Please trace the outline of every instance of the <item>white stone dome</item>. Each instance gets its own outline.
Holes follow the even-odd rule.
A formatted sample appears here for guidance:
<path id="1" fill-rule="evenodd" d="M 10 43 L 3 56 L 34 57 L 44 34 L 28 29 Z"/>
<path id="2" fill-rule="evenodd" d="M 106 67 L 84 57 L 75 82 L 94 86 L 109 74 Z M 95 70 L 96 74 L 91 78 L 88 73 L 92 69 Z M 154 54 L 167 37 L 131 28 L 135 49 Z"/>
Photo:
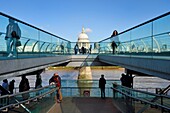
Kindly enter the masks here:
<path id="1" fill-rule="evenodd" d="M 85 32 L 84 28 L 82 28 L 82 32 L 80 33 L 78 37 L 78 42 L 77 40 L 79 49 L 81 49 L 83 47 L 87 49 L 89 49 L 90 45 L 90 43 L 88 37 L 88 36 Z"/>
<path id="2" fill-rule="evenodd" d="M 88 38 L 87 34 L 80 33 L 78 37 L 78 41 L 79 40 L 83 39 L 81 40 L 85 39 L 89 39 Z"/>
<path id="3" fill-rule="evenodd" d="M 88 40 L 88 37 L 86 33 L 85 32 L 84 28 L 82 28 L 82 32 L 79 34 L 78 39 L 79 40 Z"/>

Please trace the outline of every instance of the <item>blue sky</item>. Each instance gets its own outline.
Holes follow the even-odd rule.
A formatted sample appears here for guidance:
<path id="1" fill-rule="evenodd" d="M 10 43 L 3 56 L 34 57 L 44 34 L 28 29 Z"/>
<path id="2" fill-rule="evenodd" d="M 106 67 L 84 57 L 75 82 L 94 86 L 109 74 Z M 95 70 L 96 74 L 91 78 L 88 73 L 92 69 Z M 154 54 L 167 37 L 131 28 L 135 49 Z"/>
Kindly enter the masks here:
<path id="1" fill-rule="evenodd" d="M 83 25 L 86 30 L 87 28 L 87 33 L 90 41 L 95 42 L 107 38 L 112 34 L 113 30 L 118 30 L 116 31 L 121 32 L 132 27 L 151 19 L 155 17 L 170 11 L 170 0 L 1 0 L 0 7 L 0 12 L 2 12 L 23 21 L 47 31 L 51 33 L 74 42 L 76 41 L 79 34 L 81 31 Z"/>

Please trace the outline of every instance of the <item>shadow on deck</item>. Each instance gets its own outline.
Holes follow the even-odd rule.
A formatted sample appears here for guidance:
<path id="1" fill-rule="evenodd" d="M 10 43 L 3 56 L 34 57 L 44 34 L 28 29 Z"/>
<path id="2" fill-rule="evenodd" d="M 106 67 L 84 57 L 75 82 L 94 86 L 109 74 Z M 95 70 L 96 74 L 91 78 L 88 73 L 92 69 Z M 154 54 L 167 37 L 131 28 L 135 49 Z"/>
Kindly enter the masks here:
<path id="1" fill-rule="evenodd" d="M 113 99 L 111 98 L 102 99 L 97 97 L 88 97 L 90 98 L 86 97 L 85 98 L 77 97 L 67 97 L 65 98 L 64 98 L 61 104 L 56 103 L 49 111 L 48 113 L 55 113 L 53 112 L 58 113 L 122 113 L 114 106 L 113 102 Z"/>

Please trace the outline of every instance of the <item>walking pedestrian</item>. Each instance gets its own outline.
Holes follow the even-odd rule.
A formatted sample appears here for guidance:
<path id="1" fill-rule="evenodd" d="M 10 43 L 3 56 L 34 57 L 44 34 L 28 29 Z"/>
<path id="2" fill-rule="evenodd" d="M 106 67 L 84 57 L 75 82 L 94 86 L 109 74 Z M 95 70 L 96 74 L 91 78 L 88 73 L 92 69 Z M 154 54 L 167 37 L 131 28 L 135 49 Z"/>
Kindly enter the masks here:
<path id="1" fill-rule="evenodd" d="M 115 54 L 115 50 L 117 47 L 116 43 L 115 43 L 113 40 L 111 45 L 112 47 L 112 53 Z"/>
<path id="2" fill-rule="evenodd" d="M 6 28 L 6 34 L 5 38 L 7 46 L 7 49 L 8 57 L 16 57 L 17 53 L 17 48 L 15 47 L 20 46 L 22 45 L 20 45 L 21 43 L 19 40 L 21 36 L 21 31 L 18 25 L 14 20 L 10 18 L 9 21 L 9 23 Z M 13 48 L 13 52 L 12 50 Z"/>

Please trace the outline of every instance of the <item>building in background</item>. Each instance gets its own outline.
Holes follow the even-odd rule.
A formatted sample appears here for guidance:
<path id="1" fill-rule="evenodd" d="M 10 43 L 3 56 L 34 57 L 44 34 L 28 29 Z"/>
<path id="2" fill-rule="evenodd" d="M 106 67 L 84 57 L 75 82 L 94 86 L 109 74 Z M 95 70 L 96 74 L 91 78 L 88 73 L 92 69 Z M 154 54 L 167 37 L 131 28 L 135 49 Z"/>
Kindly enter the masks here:
<path id="1" fill-rule="evenodd" d="M 78 45 L 79 51 L 81 54 L 82 50 L 81 52 L 83 46 L 85 48 L 85 52 L 86 54 L 89 50 L 90 46 L 90 42 L 88 36 L 85 32 L 84 26 L 82 29 L 82 32 L 79 34 L 77 43 Z"/>

